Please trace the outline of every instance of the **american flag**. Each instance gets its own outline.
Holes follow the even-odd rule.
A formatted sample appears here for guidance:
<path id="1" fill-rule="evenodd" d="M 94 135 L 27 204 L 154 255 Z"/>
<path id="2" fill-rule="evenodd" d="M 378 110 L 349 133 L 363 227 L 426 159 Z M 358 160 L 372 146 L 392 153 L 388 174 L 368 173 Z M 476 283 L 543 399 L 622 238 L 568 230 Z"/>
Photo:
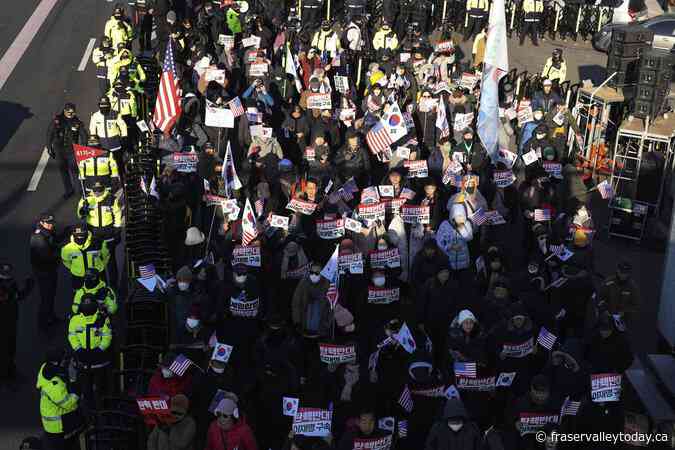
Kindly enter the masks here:
<path id="1" fill-rule="evenodd" d="M 148 195 L 148 191 L 146 183 L 144 177 L 141 177 L 140 182 L 140 189 L 147 195 Z"/>
<path id="2" fill-rule="evenodd" d="M 399 398 L 398 403 L 407 413 L 411 413 L 413 409 L 413 400 L 409 389 L 406 384 Z"/>
<path id="3" fill-rule="evenodd" d="M 478 226 L 482 225 L 487 222 L 489 218 L 487 214 L 484 212 L 482 208 L 481 208 L 472 214 L 469 218 L 474 225 Z"/>
<path id="4" fill-rule="evenodd" d="M 614 195 L 614 191 L 612 186 L 609 182 L 608 180 L 604 180 L 604 181 L 598 184 L 597 188 L 600 194 L 603 199 L 610 199 L 615 196 Z"/>
<path id="5" fill-rule="evenodd" d="M 256 220 L 253 213 L 253 209 L 248 198 L 247 197 L 242 218 L 242 246 L 248 246 L 257 236 Z"/>
<path id="6" fill-rule="evenodd" d="M 369 147 L 373 153 L 377 154 L 381 153 L 385 151 L 389 148 L 392 143 L 391 137 L 388 131 L 382 123 L 383 122 L 378 122 L 366 135 L 366 141 Z"/>
<path id="7" fill-rule="evenodd" d="M 177 356 L 169 367 L 172 372 L 179 376 L 183 376 L 189 367 L 192 363 L 192 361 L 183 355 L 181 354 Z"/>
<path id="8" fill-rule="evenodd" d="M 337 245 L 331 257 L 321 271 L 321 275 L 328 280 L 330 284 L 326 293 L 326 297 L 332 309 L 334 309 L 337 303 L 339 294 L 338 286 L 339 282 L 339 245 Z"/>
<path id="9" fill-rule="evenodd" d="M 256 217 L 260 217 L 263 213 L 264 209 L 264 199 L 259 199 L 255 201 L 254 206 L 256 214 Z"/>
<path id="10" fill-rule="evenodd" d="M 442 97 L 441 98 L 437 109 L 436 126 L 441 132 L 440 138 L 445 138 L 450 136 L 450 129 L 447 118 L 445 103 Z"/>
<path id="11" fill-rule="evenodd" d="M 576 416 L 580 408 L 581 402 L 577 401 L 571 401 L 568 395 L 565 399 L 562 406 L 560 416 L 571 415 Z"/>
<path id="12" fill-rule="evenodd" d="M 173 41 L 169 40 L 166 50 L 158 94 L 154 110 L 153 121 L 157 128 L 166 134 L 171 130 L 181 112 L 180 97 L 178 93 L 178 78 L 174 61 L 173 52 Z"/>
<path id="13" fill-rule="evenodd" d="M 152 264 L 148 264 L 146 265 L 142 265 L 138 267 L 140 277 L 144 279 L 148 279 L 152 278 L 156 275 L 156 271 L 154 265 Z"/>
<path id="14" fill-rule="evenodd" d="M 475 362 L 454 362 L 454 368 L 455 376 L 462 376 L 470 378 L 476 378 L 477 374 L 477 368 Z"/>
<path id="15" fill-rule="evenodd" d="M 408 421 L 406 420 L 402 420 L 398 421 L 398 437 L 401 438 L 406 438 L 408 433 Z"/>
<path id="16" fill-rule="evenodd" d="M 558 337 L 551 333 L 544 327 L 542 327 L 538 336 L 537 342 L 545 348 L 549 350 L 552 349 Z"/>
<path id="17" fill-rule="evenodd" d="M 534 214 L 534 220 L 537 222 L 546 221 L 550 221 L 551 219 L 551 210 L 547 208 L 543 208 L 545 209 L 535 209 Z"/>
<path id="18" fill-rule="evenodd" d="M 549 246 L 549 250 L 550 250 L 552 254 L 558 256 L 563 254 L 565 248 L 564 244 L 561 244 L 557 245 L 553 245 Z"/>
<path id="19" fill-rule="evenodd" d="M 234 99 L 229 102 L 228 101 L 228 105 L 235 118 L 245 114 L 245 111 L 239 97 L 235 97 Z"/>

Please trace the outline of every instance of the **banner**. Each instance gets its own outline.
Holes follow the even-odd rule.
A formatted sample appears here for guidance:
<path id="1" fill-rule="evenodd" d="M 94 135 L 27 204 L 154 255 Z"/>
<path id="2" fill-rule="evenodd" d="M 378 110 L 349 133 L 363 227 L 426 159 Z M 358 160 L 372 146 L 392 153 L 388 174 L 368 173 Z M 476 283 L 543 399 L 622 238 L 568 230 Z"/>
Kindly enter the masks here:
<path id="1" fill-rule="evenodd" d="M 285 279 L 302 279 L 309 272 L 309 268 L 310 264 L 308 263 L 303 266 L 300 267 L 293 270 L 287 270 Z"/>
<path id="2" fill-rule="evenodd" d="M 494 171 L 494 182 L 498 188 L 504 188 L 510 186 L 517 179 L 511 170 L 506 170 L 502 171 Z"/>
<path id="3" fill-rule="evenodd" d="M 293 422 L 292 429 L 295 435 L 300 435 L 322 437 L 328 436 L 331 431 L 332 411 L 319 409 L 320 408 L 310 408 L 300 407 L 294 417 Z"/>
<path id="4" fill-rule="evenodd" d="M 600 402 L 619 401 L 621 392 L 622 375 L 614 373 L 605 373 L 601 374 L 591 374 L 591 397 L 593 402 Z"/>
<path id="5" fill-rule="evenodd" d="M 237 297 L 230 297 L 230 312 L 233 316 L 238 317 L 253 318 L 257 316 L 260 305 L 260 301 L 259 298 L 254 299 L 249 301 L 246 299 L 246 295 L 244 291 Z"/>
<path id="6" fill-rule="evenodd" d="M 392 433 L 385 436 L 378 438 L 355 438 L 354 441 L 353 450 L 388 450 L 391 448 L 392 440 Z"/>
<path id="7" fill-rule="evenodd" d="M 551 176 L 557 179 L 562 179 L 562 164 L 557 162 L 548 161 L 544 161 L 543 166 L 544 170 Z"/>
<path id="8" fill-rule="evenodd" d="M 160 423 L 170 423 L 173 421 L 173 417 L 170 411 L 168 401 L 159 397 L 142 397 L 136 399 L 138 407 L 143 417 L 146 424 L 151 425 L 156 425 Z"/>
<path id="9" fill-rule="evenodd" d="M 356 344 L 340 345 L 325 343 L 319 343 L 320 357 L 321 362 L 328 364 L 341 364 L 356 362 Z"/>
<path id="10" fill-rule="evenodd" d="M 408 177 L 413 178 L 424 178 L 428 177 L 428 169 L 427 160 L 404 160 L 404 166 L 408 171 Z"/>
<path id="11" fill-rule="evenodd" d="M 559 415 L 557 414 L 541 412 L 534 412 L 530 413 L 526 412 L 521 412 L 519 416 L 520 426 L 519 430 L 521 436 L 529 434 L 535 433 L 541 429 L 547 424 L 557 424 L 559 421 Z"/>
<path id="12" fill-rule="evenodd" d="M 522 343 L 504 343 L 502 349 L 502 353 L 505 357 L 514 358 L 522 358 L 532 353 L 534 346 L 534 338 L 531 338 L 526 341 Z"/>
<path id="13" fill-rule="evenodd" d="M 364 269 L 363 258 L 362 253 L 352 253 L 354 254 L 340 255 L 338 258 L 339 268 L 344 271 L 348 271 L 352 274 L 363 274 Z"/>
<path id="14" fill-rule="evenodd" d="M 266 63 L 254 63 L 250 65 L 249 74 L 250 77 L 262 77 L 266 75 L 268 71 L 268 64 Z"/>
<path id="15" fill-rule="evenodd" d="M 315 203 L 296 199 L 292 199 L 285 208 L 289 209 L 297 213 L 305 215 L 312 215 L 314 212 L 317 206 Z"/>
<path id="16" fill-rule="evenodd" d="M 386 213 L 392 214 L 394 215 L 398 215 L 402 206 L 407 202 L 407 198 L 395 198 L 391 199 L 387 199 L 383 202 L 385 205 L 385 209 Z"/>
<path id="17" fill-rule="evenodd" d="M 345 233 L 344 222 L 341 218 L 336 220 L 316 220 L 316 230 L 318 235 L 321 239 L 328 240 L 337 239 L 344 236 Z"/>
<path id="18" fill-rule="evenodd" d="M 369 254 L 370 262 L 370 266 L 372 269 L 389 267 L 393 268 L 400 267 L 401 263 L 400 253 L 398 248 L 394 248 L 386 250 L 371 251 Z"/>
<path id="19" fill-rule="evenodd" d="M 390 304 L 399 301 L 400 295 L 400 288 L 378 288 L 369 286 L 368 291 L 368 297 L 367 302 L 371 304 L 377 304 L 381 305 L 386 304 Z"/>
<path id="20" fill-rule="evenodd" d="M 385 203 L 378 203 L 376 204 L 368 205 L 362 204 L 358 205 L 358 215 L 359 219 L 363 221 L 370 226 L 373 222 L 378 221 L 385 221 Z"/>
<path id="21" fill-rule="evenodd" d="M 426 206 L 408 205 L 405 204 L 401 207 L 400 212 L 401 218 L 404 223 L 413 224 L 430 224 L 430 207 Z"/>
<path id="22" fill-rule="evenodd" d="M 77 164 L 87 159 L 94 158 L 105 155 L 108 153 L 104 150 L 92 147 L 84 146 L 76 144 L 73 144 L 73 148 L 76 161 Z"/>
<path id="23" fill-rule="evenodd" d="M 261 267 L 261 251 L 259 246 L 247 246 L 245 247 L 238 245 L 233 249 L 232 258 L 232 265 L 243 264 L 252 267 Z"/>
<path id="24" fill-rule="evenodd" d="M 186 173 L 196 172 L 197 169 L 198 157 L 197 153 L 191 153 L 186 152 L 184 153 L 173 153 L 172 158 L 172 162 L 173 166 L 177 172 Z"/>
<path id="25" fill-rule="evenodd" d="M 208 126 L 220 128 L 234 128 L 234 116 L 231 110 L 226 108 L 220 108 L 212 106 L 206 105 L 205 125 Z"/>
<path id="26" fill-rule="evenodd" d="M 454 119 L 453 128 L 455 132 L 461 132 L 467 128 L 469 128 L 474 118 L 474 113 L 468 113 L 464 114 L 456 113 Z"/>
<path id="27" fill-rule="evenodd" d="M 307 96 L 307 109 L 311 109 L 328 110 L 332 109 L 331 97 L 331 93 L 312 93 Z"/>
<path id="28" fill-rule="evenodd" d="M 443 385 L 433 387 L 421 389 L 412 389 L 410 394 L 414 395 L 433 398 L 438 397 L 445 397 L 445 386 Z"/>
<path id="29" fill-rule="evenodd" d="M 455 376 L 456 386 L 458 390 L 475 391 L 485 392 L 486 391 L 491 391 L 495 389 L 495 376 L 478 378 L 471 378 L 464 376 Z"/>

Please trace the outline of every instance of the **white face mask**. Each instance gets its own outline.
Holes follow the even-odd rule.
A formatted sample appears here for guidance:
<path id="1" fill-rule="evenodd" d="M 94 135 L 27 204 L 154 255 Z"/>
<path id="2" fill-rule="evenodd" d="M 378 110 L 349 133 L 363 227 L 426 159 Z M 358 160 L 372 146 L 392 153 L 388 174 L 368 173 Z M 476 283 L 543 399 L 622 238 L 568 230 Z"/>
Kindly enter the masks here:
<path id="1" fill-rule="evenodd" d="M 384 244 L 378 244 L 377 249 L 381 251 L 387 250 L 388 247 L 386 243 Z"/>
<path id="2" fill-rule="evenodd" d="M 199 326 L 200 322 L 198 319 L 192 318 L 188 318 L 186 322 L 187 327 L 191 329 L 193 329 Z"/>
<path id="3" fill-rule="evenodd" d="M 535 120 L 539 121 L 543 118 L 543 114 L 539 113 L 537 113 L 533 115 Z"/>
<path id="4" fill-rule="evenodd" d="M 224 373 L 225 368 L 223 367 L 218 368 L 213 366 L 211 366 L 211 370 L 212 369 L 214 373 L 220 374 Z"/>
<path id="5" fill-rule="evenodd" d="M 456 432 L 457 432 L 462 429 L 463 425 L 463 423 L 461 422 L 459 423 L 448 423 L 449 428 L 453 431 Z"/>
<path id="6" fill-rule="evenodd" d="M 163 378 L 170 378 L 173 376 L 173 372 L 170 370 L 166 368 L 162 368 L 161 371 Z"/>
<path id="7" fill-rule="evenodd" d="M 373 280 L 373 284 L 378 287 L 384 286 L 385 282 L 385 278 L 383 277 L 374 277 Z"/>
<path id="8" fill-rule="evenodd" d="M 538 134 L 540 133 L 536 134 L 537 139 L 541 140 L 545 138 L 546 135 L 544 134 Z"/>
<path id="9" fill-rule="evenodd" d="M 318 283 L 320 279 L 320 275 L 310 274 L 309 277 L 311 282 L 314 284 Z"/>
<path id="10" fill-rule="evenodd" d="M 186 291 L 189 289 L 190 283 L 186 282 L 179 282 L 177 283 L 179 291 Z"/>
<path id="11" fill-rule="evenodd" d="M 247 275 L 245 274 L 243 275 L 235 275 L 234 278 L 235 282 L 239 284 L 243 284 L 246 280 L 247 279 Z"/>

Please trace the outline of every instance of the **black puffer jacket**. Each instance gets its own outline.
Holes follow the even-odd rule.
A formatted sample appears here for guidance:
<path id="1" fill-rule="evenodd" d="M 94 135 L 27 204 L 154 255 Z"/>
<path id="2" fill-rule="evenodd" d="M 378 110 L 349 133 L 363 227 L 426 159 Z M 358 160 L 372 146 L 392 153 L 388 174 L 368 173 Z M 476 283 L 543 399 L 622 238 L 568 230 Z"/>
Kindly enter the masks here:
<path id="1" fill-rule="evenodd" d="M 467 421 L 467 413 L 460 399 L 450 398 L 446 403 L 441 420 L 437 421 L 432 428 L 427 438 L 425 446 L 425 450 L 476 450 L 481 449 L 482 442 L 480 432 L 476 424 Z M 464 425 L 459 431 L 455 432 L 450 429 L 447 424 L 447 419 L 456 417 L 460 417 L 464 419 Z"/>

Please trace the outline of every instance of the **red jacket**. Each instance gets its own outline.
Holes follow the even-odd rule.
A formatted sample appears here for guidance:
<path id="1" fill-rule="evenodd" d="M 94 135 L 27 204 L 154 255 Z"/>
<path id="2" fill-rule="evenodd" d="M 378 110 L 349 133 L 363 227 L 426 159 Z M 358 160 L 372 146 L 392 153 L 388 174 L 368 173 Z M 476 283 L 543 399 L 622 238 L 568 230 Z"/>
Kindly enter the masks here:
<path id="1" fill-rule="evenodd" d="M 250 428 L 246 423 L 245 418 L 241 418 L 228 432 L 221 429 L 216 420 L 211 423 L 208 430 L 207 439 L 206 450 L 258 450 L 257 444 Z"/>
<path id="2" fill-rule="evenodd" d="M 172 397 L 179 394 L 190 395 L 192 377 L 189 374 L 182 377 L 174 376 L 167 379 L 162 377 L 161 372 L 157 371 L 151 378 L 148 389 L 148 395 L 163 396 Z"/>

